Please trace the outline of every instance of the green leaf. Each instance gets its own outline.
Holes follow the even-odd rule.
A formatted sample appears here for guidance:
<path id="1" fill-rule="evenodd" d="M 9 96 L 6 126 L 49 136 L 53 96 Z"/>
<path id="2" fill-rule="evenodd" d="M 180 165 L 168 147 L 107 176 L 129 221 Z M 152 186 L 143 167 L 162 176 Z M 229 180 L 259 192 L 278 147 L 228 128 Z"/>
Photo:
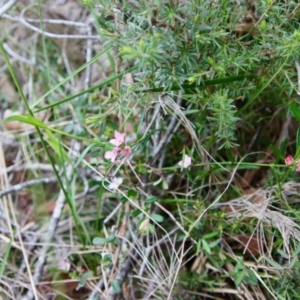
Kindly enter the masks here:
<path id="1" fill-rule="evenodd" d="M 211 249 L 218 245 L 222 240 L 220 237 L 219 239 L 218 239 L 214 241 L 209 243 L 209 245 L 210 249 Z"/>
<path id="2" fill-rule="evenodd" d="M 283 142 L 282 142 L 280 147 L 280 151 L 283 156 L 284 157 L 285 157 L 286 147 L 287 149 L 288 141 L 286 137 Z"/>
<path id="3" fill-rule="evenodd" d="M 115 240 L 115 236 L 112 235 L 106 238 L 96 237 L 95 237 L 92 242 L 94 246 L 95 245 L 101 245 L 113 242 Z"/>
<path id="4" fill-rule="evenodd" d="M 133 198 L 137 197 L 138 194 L 135 190 L 131 189 L 127 192 L 127 197 L 129 198 Z"/>
<path id="5" fill-rule="evenodd" d="M 283 155 L 280 151 L 281 150 L 278 150 L 275 146 L 271 144 L 270 146 L 272 150 L 276 156 L 276 160 L 277 160 L 281 159 L 284 160 L 284 156 Z"/>
<path id="6" fill-rule="evenodd" d="M 273 260 L 267 257 L 265 257 L 265 260 L 273 267 L 278 270 L 284 270 L 285 268 Z"/>
<path id="7" fill-rule="evenodd" d="M 245 274 L 244 270 L 237 272 L 234 277 L 234 281 L 237 287 L 238 286 L 239 286 L 243 280 L 245 275 Z"/>
<path id="8" fill-rule="evenodd" d="M 115 294 L 119 294 L 121 291 L 121 289 L 120 280 L 115 279 L 113 280 L 112 281 L 112 288 Z"/>
<path id="9" fill-rule="evenodd" d="M 95 237 L 92 241 L 93 245 L 102 245 L 106 243 L 106 239 L 105 238 Z"/>
<path id="10" fill-rule="evenodd" d="M 65 150 L 62 146 L 59 140 L 48 130 L 46 130 L 47 136 L 48 134 L 48 139 L 45 139 L 45 140 L 48 144 L 55 152 L 58 156 L 59 157 L 66 162 L 70 162 L 70 158 Z"/>
<path id="11" fill-rule="evenodd" d="M 139 216 L 142 212 L 140 209 L 136 209 L 130 214 L 134 217 L 135 217 Z"/>
<path id="12" fill-rule="evenodd" d="M 114 237 L 114 243 L 116 246 L 120 246 L 121 244 L 121 242 L 119 238 L 118 237 Z"/>
<path id="13" fill-rule="evenodd" d="M 213 232 L 206 234 L 201 237 L 204 239 L 208 239 L 212 238 L 216 236 L 219 236 L 219 232 L 215 231 L 216 232 Z"/>
<path id="14" fill-rule="evenodd" d="M 168 184 L 166 180 L 163 180 L 162 183 L 162 187 L 165 191 L 166 190 L 169 188 Z"/>
<path id="15" fill-rule="evenodd" d="M 158 197 L 153 196 L 148 198 L 145 200 L 145 203 L 150 204 L 158 201 Z"/>
<path id="16" fill-rule="evenodd" d="M 8 117 L 4 120 L 4 123 L 7 123 L 13 121 L 17 121 L 28 124 L 41 128 L 46 129 L 49 127 L 41 121 L 34 117 L 29 115 L 23 115 L 15 114 L 17 115 L 12 115 Z"/>
<path id="17" fill-rule="evenodd" d="M 153 224 L 148 224 L 148 229 L 151 234 L 155 233 L 155 226 L 154 228 Z"/>
<path id="18" fill-rule="evenodd" d="M 296 249 L 293 254 L 294 256 L 298 256 L 300 252 L 300 245 L 299 243 Z"/>
<path id="19" fill-rule="evenodd" d="M 300 259 L 296 256 L 294 256 L 290 262 L 290 263 L 285 266 L 289 269 L 292 269 L 299 260 Z"/>
<path id="20" fill-rule="evenodd" d="M 191 183 L 196 184 L 196 182 L 193 176 L 192 171 L 191 173 L 188 169 L 186 173 L 188 178 Z"/>
<path id="21" fill-rule="evenodd" d="M 250 269 L 248 269 L 247 271 L 247 275 L 249 275 L 245 278 L 248 283 L 251 284 L 256 285 L 258 284 L 258 280 L 254 272 Z"/>
<path id="22" fill-rule="evenodd" d="M 86 155 L 93 147 L 98 146 L 98 144 L 94 143 L 91 144 L 82 152 L 77 161 L 75 164 L 74 168 L 76 168 L 84 158 Z"/>
<path id="23" fill-rule="evenodd" d="M 277 251 L 283 258 L 288 259 L 290 258 L 290 255 L 283 251 L 279 249 L 277 249 Z"/>
<path id="24" fill-rule="evenodd" d="M 290 109 L 292 113 L 297 120 L 298 121 L 300 122 L 300 110 L 293 101 L 291 104 L 290 102 Z"/>
<path id="25" fill-rule="evenodd" d="M 297 152 L 299 148 L 300 150 L 300 127 L 298 127 L 296 137 L 296 146 Z"/>
<path id="26" fill-rule="evenodd" d="M 207 253 L 208 254 L 210 255 L 211 254 L 211 250 L 208 243 L 207 244 L 206 240 L 202 239 L 202 242 L 203 248 Z"/>
<path id="27" fill-rule="evenodd" d="M 91 271 L 87 271 L 82 274 L 82 279 L 86 280 L 92 278 L 93 276 L 93 272 Z"/>
<path id="28" fill-rule="evenodd" d="M 200 238 L 197 243 L 196 250 L 196 256 L 198 256 L 200 252 L 202 243 L 202 241 Z"/>
<path id="29" fill-rule="evenodd" d="M 164 221 L 164 220 L 163 216 L 162 216 L 158 214 L 150 214 L 150 217 L 155 221 L 158 223 L 160 223 Z"/>
<path id="30" fill-rule="evenodd" d="M 124 196 L 120 199 L 120 202 L 124 203 L 123 204 L 127 202 L 128 200 L 128 198 Z"/>
<path id="31" fill-rule="evenodd" d="M 9 266 L 8 261 L 9 256 L 11 252 L 12 242 L 10 239 L 9 242 L 8 241 L 7 245 L 4 255 L 2 255 L 1 263 L 0 268 L 0 277 L 1 279 L 3 275 L 6 267 Z"/>
<path id="32" fill-rule="evenodd" d="M 139 226 L 140 228 L 140 225 L 144 222 L 142 221 L 146 220 L 146 218 L 142 218 L 138 220 L 136 224 L 138 228 Z"/>
<path id="33" fill-rule="evenodd" d="M 228 158 L 230 162 L 234 163 L 235 161 L 234 156 L 233 158 L 232 152 L 230 148 L 225 148 L 226 153 Z"/>

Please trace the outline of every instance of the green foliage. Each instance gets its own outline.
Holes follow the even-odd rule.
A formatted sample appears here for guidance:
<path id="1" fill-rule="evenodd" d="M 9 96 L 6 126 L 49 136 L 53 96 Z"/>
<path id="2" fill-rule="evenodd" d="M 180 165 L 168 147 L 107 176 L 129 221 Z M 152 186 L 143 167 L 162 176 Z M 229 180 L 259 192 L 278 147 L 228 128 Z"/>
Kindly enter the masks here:
<path id="1" fill-rule="evenodd" d="M 235 130 L 236 126 L 236 122 L 241 119 L 235 116 L 236 108 L 232 99 L 228 99 L 227 92 L 223 91 L 217 91 L 211 98 L 207 105 L 209 110 L 211 110 L 213 114 L 212 117 L 208 117 L 208 120 L 217 125 L 216 135 L 219 140 L 216 142 L 223 142 L 219 148 L 219 149 L 223 147 L 229 148 L 234 146 L 238 146 L 238 144 L 232 142 L 236 139 L 234 135 Z"/>
<path id="2" fill-rule="evenodd" d="M 300 154 L 299 107 L 295 61 L 299 59 L 300 17 L 296 1 L 259 1 L 252 7 L 250 1 L 200 0 L 177 1 L 173 0 L 128 1 L 84 0 L 83 4 L 93 13 L 103 49 L 71 73 L 55 66 L 63 73 L 64 79 L 51 78 L 50 66 L 58 60 L 47 56 L 46 71 L 38 82 L 47 84 L 46 92 L 29 102 L 24 93 L 1 41 L 0 49 L 27 113 L 9 116 L 6 121 L 16 121 L 29 124 L 37 129 L 39 142 L 32 147 L 28 142 L 26 156 L 38 153 L 36 161 L 50 162 L 68 206 L 70 230 L 75 237 L 61 236 L 62 240 L 78 246 L 77 252 L 85 251 L 84 247 L 89 246 L 102 257 L 82 259 L 87 270 L 70 270 L 70 276 L 78 281 L 78 287 L 83 287 L 100 270 L 106 293 L 109 286 L 115 294 L 121 292 L 124 284 L 141 297 L 145 296 L 160 299 L 193 299 L 194 295 L 205 292 L 211 298 L 226 294 L 228 290 L 242 291 L 249 299 L 255 293 L 262 293 L 266 299 L 294 299 L 300 292 L 297 280 L 299 273 L 299 219 L 298 188 L 296 168 Z M 110 63 L 105 78 L 79 91 L 75 88 L 70 92 L 68 83 L 105 56 Z M 13 245 L 10 241 L 3 255 L 0 274 L 5 274 Z M 125 135 L 122 146 L 111 143 L 115 131 Z M 41 111 L 50 112 L 52 124 L 40 120 L 36 114 Z M 283 165 L 287 152 L 294 153 L 294 162 L 289 166 Z M 132 268 L 126 266 L 124 272 L 123 263 L 129 256 L 133 258 Z M 118 278 L 119 273 L 132 272 L 130 280 Z M 116 160 L 108 159 L 105 153 L 117 151 Z M 120 153 L 126 146 L 132 151 L 128 158 Z M 192 160 L 187 166 L 181 162 L 186 155 Z M 74 141 L 78 142 L 79 150 L 73 151 L 72 147 Z M 147 289 L 150 281 L 153 290 L 145 292 L 141 288 Z M 60 119 L 69 120 L 66 125 L 60 126 Z M 293 188 L 286 189 L 286 184 L 292 184 Z M 278 281 L 278 274 L 282 276 L 283 281 Z M 236 300 L 233 292 L 229 297 Z M 72 181 L 67 173 L 72 173 Z"/>
<path id="3" fill-rule="evenodd" d="M 109 26 L 113 31 L 108 41 L 119 46 L 121 58 L 139 67 L 139 75 L 135 77 L 136 81 L 135 88 L 140 86 L 152 88 L 161 88 L 166 91 L 171 91 L 180 88 L 187 91 L 187 84 L 193 83 L 199 86 L 207 80 L 237 76 L 244 76 L 244 82 L 234 83 L 217 86 L 212 89 L 202 88 L 197 90 L 196 94 L 187 96 L 187 101 L 202 106 L 207 104 L 207 108 L 213 115 L 207 114 L 205 125 L 215 129 L 215 140 L 219 149 L 233 147 L 238 145 L 236 134 L 237 121 L 243 120 L 242 115 L 236 116 L 239 111 L 236 107 L 235 99 L 239 97 L 246 101 L 241 112 L 254 101 L 260 102 L 259 95 L 263 97 L 264 91 L 268 93 L 276 76 L 276 82 L 280 82 L 282 90 L 288 90 L 293 93 L 287 75 L 290 71 L 290 66 L 297 56 L 297 47 L 299 40 L 299 32 L 285 22 L 288 18 L 287 9 L 291 10 L 293 6 L 286 8 L 283 3 L 275 4 L 262 2 L 256 5 L 258 13 L 267 11 L 267 17 L 261 18 L 252 32 L 246 28 L 244 32 L 240 32 L 241 20 L 247 11 L 242 1 L 237 7 L 233 2 L 221 1 L 216 4 L 206 0 L 186 1 L 179 4 L 173 1 L 141 1 L 137 6 L 126 3 L 118 4 L 119 14 L 119 27 Z M 108 15 L 112 8 L 108 1 L 102 1 L 103 9 Z M 248 74 L 258 75 L 258 82 L 246 78 Z M 279 98 L 274 101 L 285 101 Z"/>

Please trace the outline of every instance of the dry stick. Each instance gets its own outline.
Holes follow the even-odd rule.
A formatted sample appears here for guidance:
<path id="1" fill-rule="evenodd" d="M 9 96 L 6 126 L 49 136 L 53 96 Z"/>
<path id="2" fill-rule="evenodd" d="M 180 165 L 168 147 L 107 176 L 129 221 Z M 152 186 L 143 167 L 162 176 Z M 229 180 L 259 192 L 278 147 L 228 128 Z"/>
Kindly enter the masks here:
<path id="1" fill-rule="evenodd" d="M 289 20 L 290 18 L 294 17 L 297 12 L 297 9 L 298 11 L 300 7 L 300 3 L 297 4 L 297 5 L 288 17 Z"/>
<path id="2" fill-rule="evenodd" d="M 157 118 L 158 115 L 160 111 L 160 107 L 159 103 L 156 103 L 153 116 L 144 133 L 142 139 L 145 138 L 145 137 L 150 130 L 153 124 Z"/>
<path id="3" fill-rule="evenodd" d="M 14 59 L 22 63 L 30 65 L 36 65 L 33 62 L 23 57 L 18 54 L 12 49 L 10 47 L 7 43 L 3 43 L 3 46 L 7 53 Z"/>
<path id="4" fill-rule="evenodd" d="M 93 40 L 90 38 L 87 39 L 86 58 L 86 63 L 88 63 L 92 58 Z M 86 68 L 84 84 L 84 89 L 86 89 L 89 87 L 91 79 L 91 74 L 92 70 L 91 65 L 90 63 Z M 92 29 L 91 25 L 87 27 L 88 38 L 92 36 Z"/>
<path id="5" fill-rule="evenodd" d="M 38 284 L 42 276 L 43 270 L 46 263 L 49 246 L 54 237 L 55 232 L 57 228 L 66 199 L 65 198 L 65 194 L 61 188 L 58 198 L 49 224 L 48 231 L 44 246 L 43 246 L 39 255 L 38 260 L 35 267 L 35 271 L 33 276 L 35 284 Z M 74 171 L 72 165 L 68 165 L 66 168 L 66 180 L 71 183 Z M 25 296 L 20 300 L 31 300 L 34 296 L 33 292 L 30 289 Z M 80 143 L 76 141 L 73 141 L 73 148 L 76 152 L 80 152 Z M 72 151 L 68 152 L 72 154 Z"/>
<path id="6" fill-rule="evenodd" d="M 155 247 L 156 247 L 163 243 L 167 238 L 167 236 L 163 236 L 162 238 L 155 242 L 156 243 L 150 246 L 147 246 L 146 250 L 145 248 L 145 253 L 143 257 L 143 261 L 139 271 L 139 276 L 142 276 L 143 273 L 146 265 L 149 264 L 148 258 L 151 253 Z M 173 233 L 174 233 L 179 229 L 177 228 L 173 228 L 168 235 L 171 237 Z"/>
<path id="7" fill-rule="evenodd" d="M 10 19 L 12 19 L 21 23 L 28 28 L 36 32 L 45 36 L 54 38 L 59 39 L 92 39 L 99 40 L 99 36 L 98 35 L 94 36 L 82 35 L 73 35 L 55 34 L 44 31 L 34 26 L 27 22 L 27 20 L 24 16 L 25 11 L 32 5 L 28 5 L 21 13 L 21 17 L 13 17 L 6 15 L 5 14 L 5 18 Z M 7 9 L 6 10 L 2 9 L 5 7 L 1 8 L 0 9 L 0 18 L 2 13 L 3 15 Z M 75 21 L 73 25 L 78 26 Z M 81 27 L 82 27 L 82 23 L 78 23 Z M 11 1 L 14 2 L 18 2 L 16 1 Z"/>
<path id="8" fill-rule="evenodd" d="M 131 250 L 127 257 L 121 265 L 117 272 L 117 274 L 114 280 L 118 281 L 119 286 L 121 286 L 127 275 L 130 271 L 134 263 L 134 260 L 138 258 L 139 252 L 140 251 L 134 250 L 138 248 L 137 246 L 137 242 L 130 243 L 127 239 L 127 241 L 131 246 Z M 159 245 L 167 239 L 171 237 L 168 235 L 172 234 L 177 231 L 177 228 L 174 228 L 166 237 L 166 235 L 159 240 L 152 246 L 147 247 L 146 252 L 148 256 L 155 247 Z M 98 296 L 99 292 L 99 290 L 98 289 L 103 290 L 105 289 L 105 280 L 102 278 L 98 283 L 96 289 L 89 295 L 89 299 L 93 299 Z M 113 287 L 110 287 L 109 292 L 110 297 L 109 300 L 114 300 L 118 293 L 117 293 L 113 291 Z"/>
<path id="9" fill-rule="evenodd" d="M 27 266 L 25 260 L 23 260 L 19 268 L 18 269 L 17 275 L 14 277 L 14 281 L 17 282 L 19 282 L 21 279 L 23 275 L 23 273 Z M 40 237 L 38 236 L 34 236 L 31 241 L 32 244 L 28 246 L 26 250 L 29 252 L 32 252 L 36 246 L 36 243 Z M 17 293 L 17 287 L 14 288 L 14 293 Z"/>
<path id="10" fill-rule="evenodd" d="M 161 116 L 157 118 L 155 118 L 154 131 L 151 137 L 153 144 L 153 150 L 155 156 L 156 150 L 156 146 L 154 145 L 158 145 L 159 142 L 161 138 L 160 138 L 162 127 L 162 118 Z"/>
<path id="11" fill-rule="evenodd" d="M 50 177 L 46 178 L 41 178 L 35 179 L 18 184 L 14 185 L 7 189 L 0 192 L 0 198 L 6 195 L 13 193 L 15 193 L 27 187 L 35 185 L 42 183 L 52 183 L 57 181 L 57 178 L 55 177 Z"/>
<path id="12" fill-rule="evenodd" d="M 173 132 L 180 126 L 180 122 L 177 122 L 177 125 L 176 123 L 177 119 L 174 113 L 171 120 L 171 121 L 163 138 L 159 141 L 158 145 L 154 148 L 154 157 L 151 163 L 152 166 L 156 161 L 157 159 L 161 157 L 161 154 L 160 154 L 171 139 L 173 135 Z M 176 127 L 175 125 L 176 124 Z"/>
<path id="13" fill-rule="evenodd" d="M 128 274 L 132 268 L 134 264 L 134 259 L 135 261 L 138 257 L 138 252 L 133 248 L 132 248 L 129 254 L 123 263 L 118 270 L 114 280 L 118 283 L 119 286 L 121 286 Z M 115 300 L 116 298 L 119 294 L 119 292 L 115 292 L 113 287 L 112 285 L 109 289 L 108 293 L 109 297 L 109 300 Z"/>
<path id="14" fill-rule="evenodd" d="M 23 24 L 30 29 L 40 34 L 42 34 L 48 37 L 50 37 L 58 39 L 92 39 L 99 40 L 99 36 L 78 35 L 70 35 L 58 34 L 54 34 L 49 32 L 43 31 L 32 25 L 28 23 L 22 18 L 20 21 Z"/>
<path id="15" fill-rule="evenodd" d="M 50 164 L 32 163 L 34 164 L 30 164 L 18 165 L 16 164 L 5 168 L 1 168 L 0 171 L 0 175 L 11 172 L 16 172 L 26 170 L 32 170 L 49 171 L 53 171 L 53 169 L 51 165 Z"/>
<path id="16" fill-rule="evenodd" d="M 1 7 L 0 8 L 0 17 L 5 13 L 11 8 L 19 1 L 17 0 L 12 0 L 8 2 Z"/>
<path id="17" fill-rule="evenodd" d="M 123 286 L 122 285 L 128 274 L 131 270 L 136 260 L 140 254 L 136 249 L 135 245 L 133 244 L 131 250 L 129 254 L 118 270 L 114 280 L 118 283 L 119 286 Z M 143 256 L 143 263 L 147 263 L 148 262 L 146 258 L 150 255 L 151 251 L 157 246 L 164 242 L 165 242 L 166 239 L 170 239 L 170 235 L 177 231 L 177 228 L 171 231 L 167 236 L 164 236 L 160 239 L 153 245 L 146 248 L 146 257 Z M 108 300 L 115 300 L 116 298 L 119 294 L 119 292 L 114 291 L 114 289 L 112 285 L 109 289 L 108 293 L 109 297 Z"/>
<path id="18" fill-rule="evenodd" d="M 86 23 L 73 21 L 56 19 L 43 19 L 43 23 L 52 24 L 66 25 L 78 27 L 87 27 L 88 25 Z M 8 19 L 12 21 L 16 21 L 20 22 L 21 20 L 21 18 L 20 17 L 12 16 L 5 14 L 4 13 L 3 18 Z M 27 22 L 36 23 L 40 24 L 40 19 L 24 18 L 23 19 Z"/>

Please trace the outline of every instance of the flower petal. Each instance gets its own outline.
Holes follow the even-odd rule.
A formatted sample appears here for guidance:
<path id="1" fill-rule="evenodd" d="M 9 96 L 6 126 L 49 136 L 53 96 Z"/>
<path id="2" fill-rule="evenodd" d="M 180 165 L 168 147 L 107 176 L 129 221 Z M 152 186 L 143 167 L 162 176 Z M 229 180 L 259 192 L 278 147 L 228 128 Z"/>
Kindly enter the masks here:
<path id="1" fill-rule="evenodd" d="M 294 163 L 294 159 L 291 155 L 287 155 L 285 159 L 285 164 L 288 165 L 292 165 Z"/>
<path id="2" fill-rule="evenodd" d="M 70 270 L 71 266 L 70 262 L 66 259 L 63 259 L 59 261 L 58 268 L 60 270 L 67 272 Z"/>
<path id="3" fill-rule="evenodd" d="M 123 143 L 118 140 L 116 139 L 111 139 L 109 142 L 115 146 L 117 147 L 121 145 Z"/>
<path id="4" fill-rule="evenodd" d="M 125 135 L 126 135 L 125 133 L 121 133 L 115 130 L 114 132 L 114 136 L 115 138 L 110 140 L 109 142 L 118 147 L 119 146 L 124 143 L 125 139 Z"/>
<path id="5" fill-rule="evenodd" d="M 116 139 L 122 143 L 124 143 L 125 139 L 125 135 L 126 135 L 125 133 L 121 133 L 115 130 L 114 135 L 115 139 Z"/>
<path id="6" fill-rule="evenodd" d="M 110 159 L 112 163 L 114 163 L 118 155 L 119 148 L 117 147 L 116 147 L 111 151 L 109 151 L 105 152 L 104 157 L 106 159 Z"/>
<path id="7" fill-rule="evenodd" d="M 130 147 L 129 146 L 125 146 L 120 152 L 121 155 L 126 156 L 130 156 L 132 152 Z"/>
<path id="8" fill-rule="evenodd" d="M 123 182 L 123 178 L 121 177 L 114 177 L 111 181 L 108 188 L 113 191 L 115 191 Z"/>
<path id="9" fill-rule="evenodd" d="M 183 160 L 180 161 L 176 164 L 184 168 L 188 168 L 191 164 L 192 160 L 191 157 L 185 154 Z"/>

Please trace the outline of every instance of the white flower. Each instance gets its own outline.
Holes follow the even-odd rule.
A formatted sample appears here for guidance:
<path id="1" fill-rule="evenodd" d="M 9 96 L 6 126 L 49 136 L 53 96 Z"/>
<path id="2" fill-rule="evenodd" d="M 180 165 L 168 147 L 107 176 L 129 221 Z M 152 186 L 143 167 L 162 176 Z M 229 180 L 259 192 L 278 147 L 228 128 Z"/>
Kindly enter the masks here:
<path id="1" fill-rule="evenodd" d="M 180 161 L 176 164 L 179 166 L 184 168 L 188 168 L 191 164 L 192 160 L 191 157 L 185 154 L 183 160 Z"/>
<path id="2" fill-rule="evenodd" d="M 66 259 L 62 259 L 59 261 L 58 268 L 58 269 L 63 271 L 68 272 L 70 270 L 71 266 L 70 262 Z"/>
<path id="3" fill-rule="evenodd" d="M 119 177 L 113 177 L 110 183 L 108 188 L 113 191 L 116 191 L 118 188 L 123 182 L 123 178 Z"/>

